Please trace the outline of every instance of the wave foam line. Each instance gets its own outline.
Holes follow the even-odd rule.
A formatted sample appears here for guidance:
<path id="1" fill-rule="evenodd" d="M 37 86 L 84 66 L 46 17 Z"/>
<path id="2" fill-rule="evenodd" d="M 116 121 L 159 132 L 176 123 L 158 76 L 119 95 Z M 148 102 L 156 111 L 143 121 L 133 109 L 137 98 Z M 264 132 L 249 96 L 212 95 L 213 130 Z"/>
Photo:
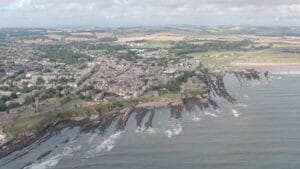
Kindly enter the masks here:
<path id="1" fill-rule="evenodd" d="M 113 134 L 102 142 L 99 146 L 96 147 L 96 153 L 100 152 L 105 151 L 109 152 L 110 151 L 114 148 L 116 140 L 120 138 L 122 133 L 123 132 L 119 131 Z"/>
<path id="2" fill-rule="evenodd" d="M 172 138 L 174 136 L 179 135 L 182 131 L 182 127 L 180 123 L 178 123 L 174 125 L 174 128 L 166 130 L 165 129 L 165 134 L 166 134 L 168 138 Z"/>
<path id="3" fill-rule="evenodd" d="M 150 134 L 156 134 L 156 129 L 151 127 L 147 128 L 143 127 L 137 127 L 136 131 L 134 132 L 139 133 L 152 135 Z"/>
<path id="4" fill-rule="evenodd" d="M 248 105 L 247 104 L 239 103 L 237 105 L 238 107 L 247 108 L 248 108 Z"/>
<path id="5" fill-rule="evenodd" d="M 200 121 L 201 119 L 201 118 L 195 115 L 192 116 L 192 121 Z"/>
<path id="6" fill-rule="evenodd" d="M 237 118 L 240 116 L 239 112 L 237 110 L 233 109 L 232 110 L 232 115 Z"/>
<path id="7" fill-rule="evenodd" d="M 49 169 L 55 167 L 58 163 L 58 162 L 64 158 L 71 157 L 74 152 L 79 150 L 81 147 L 82 146 L 77 146 L 73 148 L 71 147 L 65 147 L 63 148 L 63 152 L 52 156 L 49 158 L 43 161 L 38 162 L 34 163 L 29 166 L 28 166 L 23 169 Z"/>
<path id="8" fill-rule="evenodd" d="M 204 115 L 214 117 L 219 117 L 219 115 L 206 111 L 205 110 Z"/>
<path id="9" fill-rule="evenodd" d="M 102 141 L 100 145 L 99 145 L 94 148 L 93 146 L 93 149 L 87 152 L 87 154 L 86 158 L 89 158 L 94 156 L 94 155 L 104 151 L 109 152 L 114 148 L 117 140 L 121 137 L 122 131 L 119 131 L 111 135 L 107 138 Z"/>

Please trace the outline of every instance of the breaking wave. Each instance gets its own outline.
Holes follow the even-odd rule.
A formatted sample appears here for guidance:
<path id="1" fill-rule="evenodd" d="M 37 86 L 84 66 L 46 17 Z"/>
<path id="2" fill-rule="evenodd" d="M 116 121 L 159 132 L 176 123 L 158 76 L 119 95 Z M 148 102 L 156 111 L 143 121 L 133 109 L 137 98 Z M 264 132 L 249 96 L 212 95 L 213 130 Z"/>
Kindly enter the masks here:
<path id="1" fill-rule="evenodd" d="M 147 128 L 143 127 L 138 127 L 135 132 L 138 133 L 140 133 L 145 134 L 143 133 L 151 135 L 152 134 L 156 134 L 156 129 L 155 129 L 151 127 Z"/>
<path id="2" fill-rule="evenodd" d="M 248 105 L 242 103 L 238 103 L 237 106 L 240 107 L 244 108 L 248 108 Z"/>
<path id="3" fill-rule="evenodd" d="M 115 133 L 103 141 L 100 145 L 96 147 L 96 153 L 104 151 L 104 150 L 108 152 L 112 150 L 114 148 L 116 140 L 120 138 L 122 133 L 123 132 L 119 131 Z"/>
<path id="4" fill-rule="evenodd" d="M 205 110 L 204 115 L 214 117 L 219 117 L 219 115 L 206 111 Z"/>
<path id="5" fill-rule="evenodd" d="M 218 113 L 222 113 L 224 111 L 221 109 L 216 109 L 215 111 Z"/>
<path id="6" fill-rule="evenodd" d="M 233 109 L 232 110 L 232 115 L 237 118 L 240 116 L 239 112 L 237 110 Z"/>
<path id="7" fill-rule="evenodd" d="M 249 95 L 245 94 L 242 96 L 245 98 L 249 98 Z"/>
<path id="8" fill-rule="evenodd" d="M 72 148 L 71 146 L 67 146 L 65 147 L 64 147 L 62 152 L 56 154 L 43 161 L 41 161 L 34 163 L 29 166 L 28 166 L 23 169 L 49 169 L 56 166 L 60 160 L 62 160 L 64 158 L 68 158 L 72 157 L 72 154 L 76 151 L 78 151 L 81 147 L 82 146 L 77 146 Z"/>
<path id="9" fill-rule="evenodd" d="M 88 143 L 92 143 L 95 138 L 96 138 L 97 134 L 92 134 L 89 139 L 88 142 Z"/>
<path id="10" fill-rule="evenodd" d="M 182 127 L 180 123 L 175 123 L 177 124 L 174 124 L 173 128 L 174 126 L 174 128 L 166 130 L 164 132 L 168 138 L 172 138 L 174 136 L 179 135 L 182 131 Z"/>
<path id="11" fill-rule="evenodd" d="M 252 81 L 250 84 L 251 87 L 256 87 L 261 85 L 263 83 L 260 81 Z"/>
<path id="12" fill-rule="evenodd" d="M 195 115 L 192 116 L 192 121 L 200 121 L 201 119 L 201 118 Z"/>
<path id="13" fill-rule="evenodd" d="M 95 154 L 105 151 L 108 152 L 110 152 L 115 146 L 116 141 L 121 137 L 122 131 L 117 131 L 117 132 L 109 136 L 108 138 L 104 139 L 102 143 L 101 144 L 97 146 L 93 149 L 87 152 L 87 158 L 88 158 L 94 155 Z"/>

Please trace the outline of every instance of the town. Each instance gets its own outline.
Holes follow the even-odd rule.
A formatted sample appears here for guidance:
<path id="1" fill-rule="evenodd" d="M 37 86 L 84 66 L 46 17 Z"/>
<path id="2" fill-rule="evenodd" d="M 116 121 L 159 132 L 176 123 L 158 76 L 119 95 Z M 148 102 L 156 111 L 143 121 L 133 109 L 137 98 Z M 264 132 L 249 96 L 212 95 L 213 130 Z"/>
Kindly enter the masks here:
<path id="1" fill-rule="evenodd" d="M 187 169 L 300 169 L 300 164 L 300 113 L 300 0 L 126 0 L 0 0 L 0 169 Z"/>
<path id="2" fill-rule="evenodd" d="M 42 29 L 34 28 L 28 29 L 20 28 L 0 29 L 0 140 L 2 144 L 10 140 L 17 135 L 26 133 L 32 135 L 37 127 L 45 120 L 67 115 L 71 117 L 78 116 L 68 112 L 82 111 L 84 115 L 93 113 L 86 110 L 86 107 L 112 104 L 119 105 L 138 100 L 138 102 L 181 100 L 186 96 L 200 96 L 207 99 L 209 94 L 208 90 L 210 82 L 205 81 L 205 67 L 212 71 L 222 72 L 226 70 L 235 69 L 238 65 L 268 63 L 282 63 L 299 62 L 297 37 L 281 35 L 280 29 L 272 28 L 276 35 L 269 34 L 259 27 L 253 27 L 253 33 L 243 34 L 248 28 L 216 27 L 206 28 L 180 27 L 168 28 L 138 27 L 136 28 L 117 28 L 105 29 L 101 28 L 69 29 Z M 225 92 L 218 93 L 230 101 L 234 100 Z M 287 34 L 298 34 L 298 30 L 290 29 Z M 217 74 L 216 80 L 220 80 Z M 222 81 L 219 85 L 222 89 Z"/>
<path id="3" fill-rule="evenodd" d="M 55 32 L 40 30 L 10 30 L 5 33 L 6 38 L 2 40 L 0 54 L 1 65 L 0 66 L 0 93 L 1 97 L 0 104 L 0 121 L 1 125 L 12 124 L 16 121 L 30 119 L 33 117 L 46 115 L 53 112 L 63 111 L 80 107 L 99 104 L 119 99 L 130 99 L 137 98 L 154 88 L 165 85 L 173 79 L 183 74 L 183 72 L 195 70 L 200 64 L 200 60 L 186 57 L 176 57 L 166 49 L 160 48 L 150 48 L 145 46 L 145 42 L 139 40 L 118 42 L 116 38 L 110 34 L 99 33 L 101 37 L 98 42 L 89 37 L 93 35 L 98 36 L 95 32 L 66 30 Z M 0 140 L 5 140 L 3 135 Z M 23 31 L 23 35 L 17 34 Z"/>

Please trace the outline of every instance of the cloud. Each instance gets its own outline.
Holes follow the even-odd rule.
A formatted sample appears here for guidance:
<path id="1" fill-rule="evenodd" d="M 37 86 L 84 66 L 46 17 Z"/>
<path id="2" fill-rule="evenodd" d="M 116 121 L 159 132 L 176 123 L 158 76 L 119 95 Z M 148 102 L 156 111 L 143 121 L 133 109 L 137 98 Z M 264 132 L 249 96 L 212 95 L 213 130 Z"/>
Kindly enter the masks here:
<path id="1" fill-rule="evenodd" d="M 12 10 L 12 11 L 20 9 L 30 5 L 31 4 L 31 0 L 25 0 L 9 1 L 5 0 L 4 2 L 0 3 L 2 7 L 0 7 L 0 9 L 5 10 Z"/>
<path id="2" fill-rule="evenodd" d="M 143 25 L 187 24 L 200 25 L 242 24 L 287 25 L 295 25 L 299 24 L 294 20 L 299 20 L 300 16 L 300 4 L 299 0 L 205 0 L 0 0 L 0 27 L 23 26 L 29 27 L 32 26 L 44 27 L 51 26 L 77 26 L 81 25 L 100 26 L 120 26 Z"/>

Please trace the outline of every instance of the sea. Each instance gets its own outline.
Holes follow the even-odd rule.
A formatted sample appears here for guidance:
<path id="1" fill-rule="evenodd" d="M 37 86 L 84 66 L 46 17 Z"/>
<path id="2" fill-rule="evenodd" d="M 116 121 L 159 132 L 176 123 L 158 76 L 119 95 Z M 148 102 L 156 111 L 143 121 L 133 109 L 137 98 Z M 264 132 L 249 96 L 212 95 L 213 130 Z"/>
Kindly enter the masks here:
<path id="1" fill-rule="evenodd" d="M 58 133 L 49 133 L 35 143 L 0 160 L 0 169 L 300 169 L 300 72 L 273 72 L 269 80 L 263 79 L 259 81 L 245 81 L 241 83 L 230 75 L 226 75 L 225 82 L 228 91 L 237 99 L 237 103 L 232 104 L 221 98 L 215 98 L 221 108 L 216 110 L 212 109 L 201 110 L 196 106 L 191 112 L 183 111 L 179 119 L 172 118 L 168 109 L 156 110 L 153 115 L 152 127 L 147 129 L 144 125 L 151 117 L 151 113 L 146 114 L 140 127 L 137 127 L 137 122 L 134 113 L 130 117 L 125 129 L 121 131 L 116 130 L 116 121 L 103 131 L 95 130 L 85 133 L 80 132 L 79 128 L 67 128 Z"/>

